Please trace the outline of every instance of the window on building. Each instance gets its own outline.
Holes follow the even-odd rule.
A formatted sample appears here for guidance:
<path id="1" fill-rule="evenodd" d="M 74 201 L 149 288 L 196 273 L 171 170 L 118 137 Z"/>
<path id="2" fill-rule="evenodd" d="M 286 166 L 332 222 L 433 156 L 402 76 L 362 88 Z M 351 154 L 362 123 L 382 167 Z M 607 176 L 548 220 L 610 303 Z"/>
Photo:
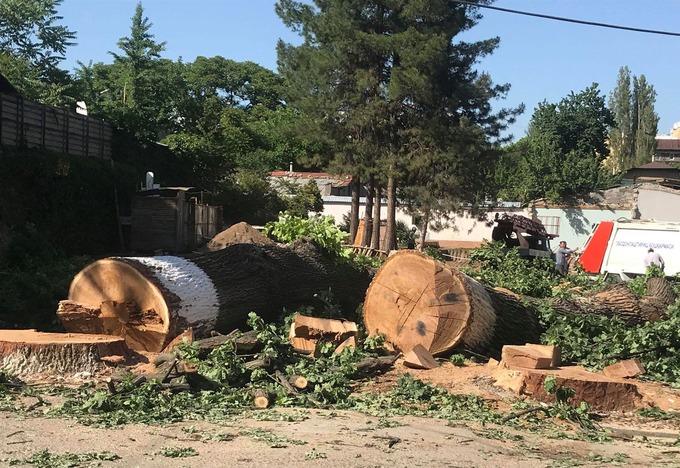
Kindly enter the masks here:
<path id="1" fill-rule="evenodd" d="M 544 217 L 539 216 L 538 218 L 544 226 L 548 234 L 550 234 L 558 236 L 560 233 L 560 216 L 542 216 Z"/>

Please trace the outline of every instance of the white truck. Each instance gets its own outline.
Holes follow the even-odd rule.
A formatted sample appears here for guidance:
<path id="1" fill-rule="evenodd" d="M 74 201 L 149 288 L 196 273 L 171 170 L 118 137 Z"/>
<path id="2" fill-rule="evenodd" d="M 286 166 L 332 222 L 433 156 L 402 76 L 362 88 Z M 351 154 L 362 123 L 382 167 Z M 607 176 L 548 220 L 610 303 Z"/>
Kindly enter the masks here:
<path id="1" fill-rule="evenodd" d="M 644 260 L 650 248 L 661 255 L 665 263 L 665 272 L 667 276 L 673 276 L 680 272 L 680 223 L 622 219 L 615 221 L 600 222 L 587 242 L 579 261 L 586 271 L 592 273 L 601 273 L 618 274 L 625 280 L 632 276 L 644 274 L 646 270 Z"/>

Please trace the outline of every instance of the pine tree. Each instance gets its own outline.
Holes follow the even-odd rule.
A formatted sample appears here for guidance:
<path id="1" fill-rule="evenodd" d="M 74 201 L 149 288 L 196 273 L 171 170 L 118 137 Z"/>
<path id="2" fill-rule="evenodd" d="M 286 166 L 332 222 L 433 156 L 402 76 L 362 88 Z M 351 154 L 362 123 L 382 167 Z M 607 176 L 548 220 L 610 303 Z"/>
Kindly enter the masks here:
<path id="1" fill-rule="evenodd" d="M 314 116 L 320 130 L 334 142 L 335 154 L 326 161 L 326 166 L 344 168 L 352 173 L 375 181 L 375 187 L 386 187 L 387 209 L 386 250 L 394 249 L 395 213 L 400 187 L 411 173 L 409 158 L 426 157 L 431 153 L 452 158 L 436 167 L 440 170 L 451 170 L 460 177 L 459 166 L 476 167 L 483 166 L 483 161 L 460 161 L 460 153 L 450 151 L 451 139 L 442 135 L 453 134 L 463 120 L 487 137 L 497 137 L 518 109 L 491 113 L 490 100 L 501 97 L 509 87 L 493 85 L 489 76 L 475 72 L 474 64 L 481 57 L 492 52 L 498 44 L 497 39 L 472 43 L 454 42 L 456 36 L 474 26 L 480 17 L 475 8 L 449 0 L 382 0 L 317 0 L 310 4 L 288 0 L 279 0 L 276 10 L 287 25 L 300 33 L 304 41 L 299 47 L 279 43 L 279 68 L 291 85 L 291 102 L 304 112 Z M 418 183 L 426 187 L 429 180 L 411 178 L 409 183 Z M 428 134 L 427 125 L 437 127 L 436 137 Z M 373 215 L 373 224 L 378 227 L 380 220 Z M 470 195 L 461 191 L 457 200 Z M 427 193 L 427 189 L 410 192 Z M 433 142 L 426 149 L 425 141 Z M 374 196 L 379 200 L 379 189 Z M 374 229 L 372 243 L 376 242 Z"/>

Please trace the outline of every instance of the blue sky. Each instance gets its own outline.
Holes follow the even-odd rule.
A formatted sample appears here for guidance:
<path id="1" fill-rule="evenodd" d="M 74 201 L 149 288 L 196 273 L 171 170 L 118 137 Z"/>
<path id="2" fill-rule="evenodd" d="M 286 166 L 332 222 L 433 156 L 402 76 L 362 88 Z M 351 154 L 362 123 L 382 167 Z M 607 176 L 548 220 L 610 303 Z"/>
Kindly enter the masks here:
<path id="1" fill-rule="evenodd" d="M 619 67 L 627 64 L 634 74 L 645 74 L 658 92 L 656 108 L 660 118 L 659 133 L 668 133 L 673 122 L 680 121 L 680 95 L 678 84 L 680 37 L 660 36 L 575 25 L 484 10 L 484 20 L 463 38 L 469 41 L 498 35 L 502 42 L 498 50 L 479 64 L 479 69 L 489 72 L 495 81 L 512 83 L 508 99 L 498 106 L 525 103 L 527 110 L 511 129 L 515 137 L 523 136 L 534 106 L 543 100 L 556 101 L 573 90 L 579 90 L 596 81 L 608 95 L 614 86 Z M 251 60 L 272 69 L 276 68 L 275 45 L 279 38 L 295 42 L 296 36 L 286 29 L 274 12 L 274 0 L 145 0 L 143 4 L 147 15 L 154 24 L 153 30 L 157 39 L 167 41 L 166 57 L 190 61 L 199 55 L 207 56 L 218 55 L 237 60 Z M 497 6 L 589 20 L 680 32 L 680 0 L 656 0 L 648 2 L 632 0 L 497 0 Z M 110 61 L 108 51 L 115 50 L 117 38 L 127 34 L 136 0 L 65 0 L 60 9 L 65 24 L 78 33 L 77 45 L 68 50 L 67 67 L 74 67 L 77 61 Z"/>

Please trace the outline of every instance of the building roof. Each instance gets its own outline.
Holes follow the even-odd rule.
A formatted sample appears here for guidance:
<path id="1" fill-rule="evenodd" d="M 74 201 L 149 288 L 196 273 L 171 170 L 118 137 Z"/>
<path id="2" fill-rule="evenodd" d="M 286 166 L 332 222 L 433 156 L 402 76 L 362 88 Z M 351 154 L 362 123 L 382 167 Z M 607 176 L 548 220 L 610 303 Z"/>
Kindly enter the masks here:
<path id="1" fill-rule="evenodd" d="M 338 187 L 348 186 L 352 180 L 351 176 L 334 175 L 326 172 L 300 172 L 292 171 L 279 170 L 270 172 L 270 176 L 276 178 L 302 179 L 309 180 L 326 180 L 332 183 L 333 186 Z"/>
<path id="2" fill-rule="evenodd" d="M 0 75 L 0 92 L 8 94 L 13 94 L 18 95 L 19 93 L 15 87 L 1 74 Z"/>
<path id="3" fill-rule="evenodd" d="M 535 200 L 529 204 L 536 208 L 566 208 L 624 210 L 635 208 L 636 186 L 625 186 L 623 187 L 617 187 L 601 191 L 592 192 L 585 196 L 559 202 L 552 202 L 544 198 Z"/>
<path id="4" fill-rule="evenodd" d="M 680 151 L 680 138 L 671 138 L 673 137 L 661 138 L 657 137 L 656 142 L 656 151 Z"/>

